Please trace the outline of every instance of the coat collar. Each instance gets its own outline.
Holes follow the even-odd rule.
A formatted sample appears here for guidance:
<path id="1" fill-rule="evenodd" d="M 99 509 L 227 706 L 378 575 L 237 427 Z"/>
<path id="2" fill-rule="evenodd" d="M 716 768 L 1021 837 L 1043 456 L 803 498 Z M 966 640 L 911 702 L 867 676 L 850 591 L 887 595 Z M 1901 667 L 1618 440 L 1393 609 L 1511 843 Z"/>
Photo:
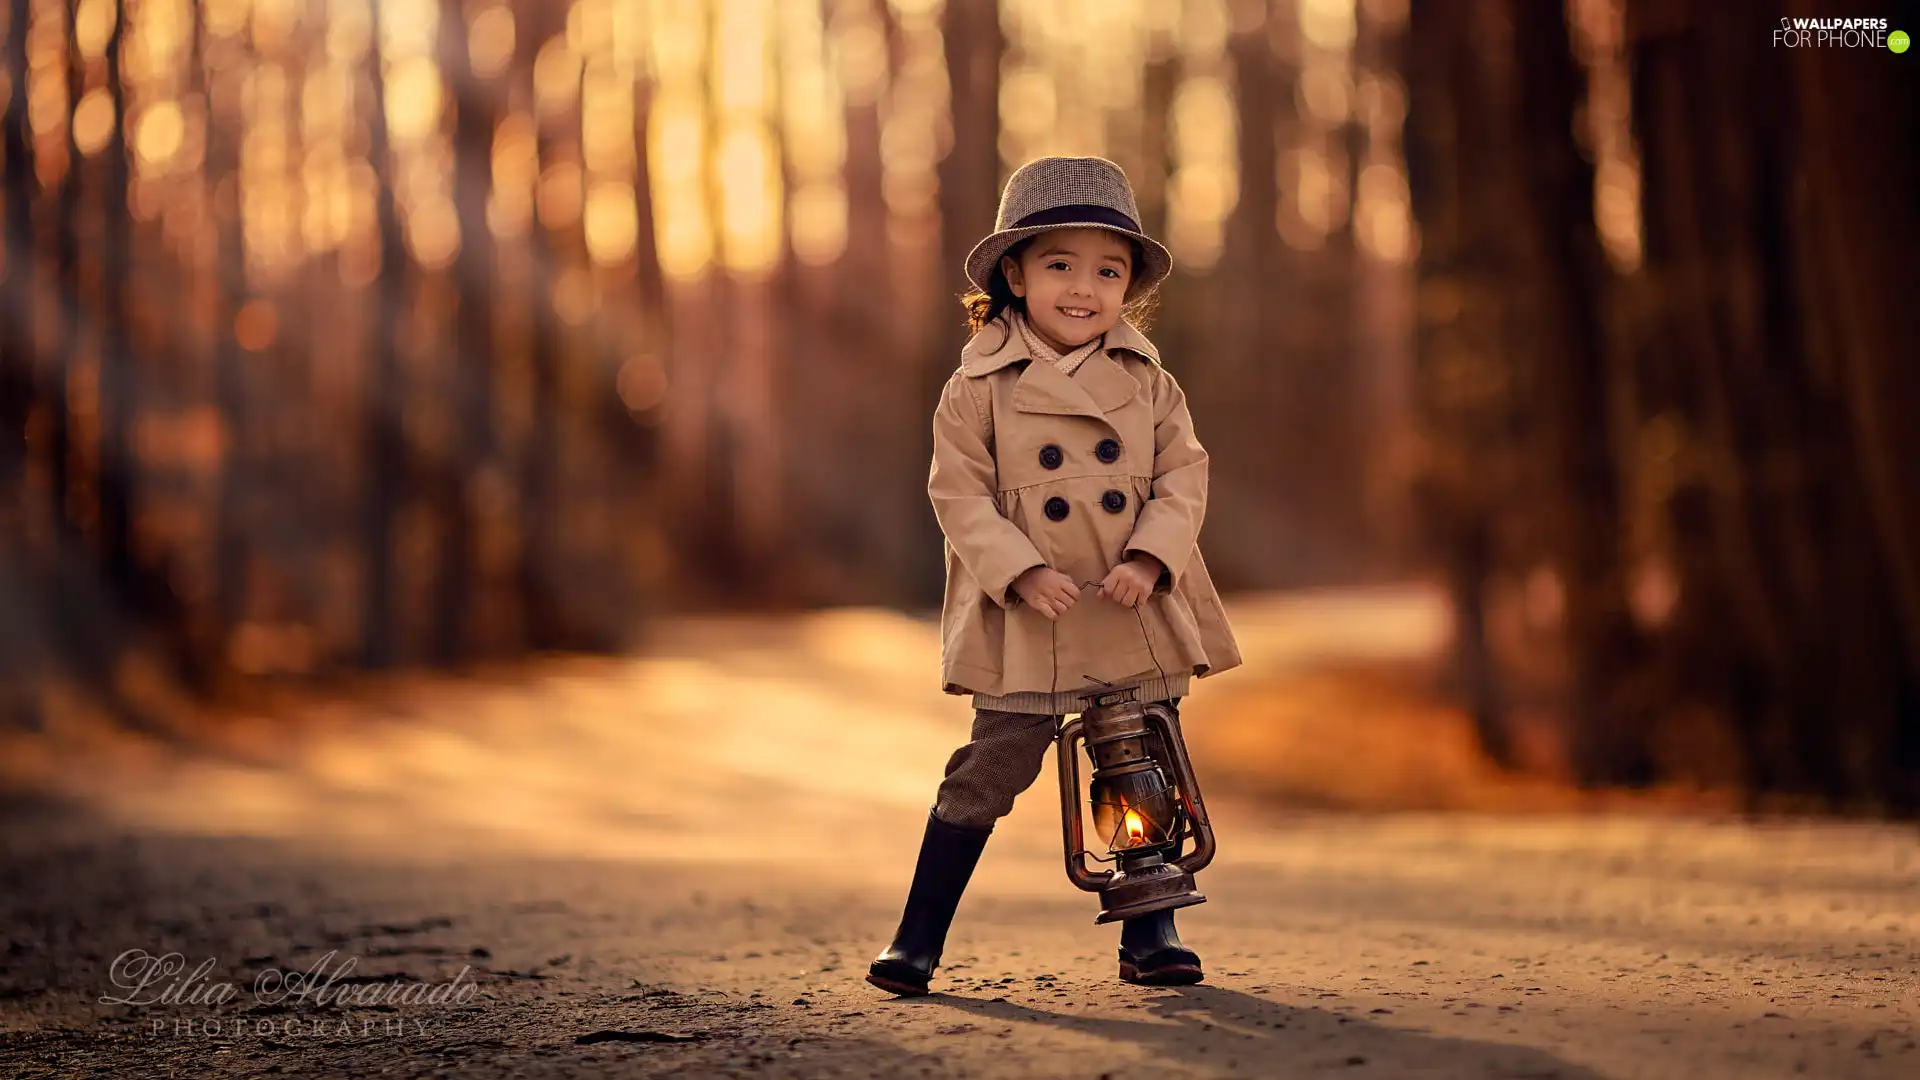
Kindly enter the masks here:
<path id="1" fill-rule="evenodd" d="M 1000 320 L 975 335 L 963 350 L 962 371 L 974 378 L 1020 361 L 1029 361 L 1014 387 L 1012 406 L 1020 412 L 1060 415 L 1082 415 L 1098 419 L 1129 402 L 1141 391 L 1138 381 L 1112 355 L 1121 351 L 1131 351 L 1157 364 L 1158 352 L 1147 338 L 1124 319 L 1106 334 L 1106 346 L 1084 361 L 1071 377 L 1050 362 L 1032 362 L 1034 358 L 1021 336 Z"/>
<path id="2" fill-rule="evenodd" d="M 971 338 L 963 349 L 961 366 L 964 373 L 971 377 L 981 376 L 1018 361 L 1031 360 L 1032 356 L 1023 339 L 1005 321 L 1009 316 L 1003 315 Z M 1159 353 L 1153 343 L 1124 317 L 1106 335 L 1106 353 L 1122 350 L 1133 352 L 1156 364 L 1160 363 Z"/>

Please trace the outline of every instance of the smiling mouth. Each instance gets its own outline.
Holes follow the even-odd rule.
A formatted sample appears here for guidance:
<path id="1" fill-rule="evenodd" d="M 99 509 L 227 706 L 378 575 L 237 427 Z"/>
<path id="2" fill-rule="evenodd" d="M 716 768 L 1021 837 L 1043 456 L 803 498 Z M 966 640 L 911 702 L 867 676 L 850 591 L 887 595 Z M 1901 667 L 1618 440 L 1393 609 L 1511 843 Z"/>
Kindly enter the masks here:
<path id="1" fill-rule="evenodd" d="M 1090 309 L 1075 307 L 1057 307 L 1056 310 L 1066 317 L 1076 319 L 1090 319 L 1098 313 Z"/>

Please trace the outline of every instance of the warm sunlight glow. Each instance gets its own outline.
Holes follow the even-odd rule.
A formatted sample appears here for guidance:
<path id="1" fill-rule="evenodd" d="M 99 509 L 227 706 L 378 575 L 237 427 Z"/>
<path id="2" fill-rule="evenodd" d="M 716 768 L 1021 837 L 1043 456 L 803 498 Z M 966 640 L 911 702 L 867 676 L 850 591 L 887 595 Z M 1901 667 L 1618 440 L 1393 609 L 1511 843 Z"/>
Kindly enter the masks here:
<path id="1" fill-rule="evenodd" d="M 698 276 L 712 256 L 713 241 L 705 199 L 705 172 L 706 132 L 700 100 L 675 94 L 658 100 L 649 129 L 649 164 L 655 187 L 655 218 L 661 266 L 669 276 L 685 280 Z"/>
<path id="2" fill-rule="evenodd" d="M 803 262 L 812 266 L 828 265 L 838 258 L 844 249 L 846 240 L 847 209 L 845 189 L 834 182 L 807 185 L 795 191 L 791 199 L 791 236 L 795 255 Z"/>
<path id="3" fill-rule="evenodd" d="M 555 37 L 543 46 L 536 58 L 533 75 L 535 97 L 542 112 L 557 113 L 570 107 L 578 98 L 582 73 L 582 62 L 579 55 L 569 48 L 565 38 Z"/>
<path id="4" fill-rule="evenodd" d="M 469 30 L 469 61 L 477 77 L 490 78 L 505 71 L 512 59 L 516 42 L 516 25 L 511 7 L 496 5 L 479 12 L 472 20 Z"/>
<path id="5" fill-rule="evenodd" d="M 95 60 L 103 57 L 116 20 L 114 0 L 81 0 L 74 15 L 74 41 L 82 56 L 89 60 Z"/>
<path id="6" fill-rule="evenodd" d="M 533 120 L 521 113 L 503 119 L 496 130 L 492 155 L 492 189 L 488 212 L 489 226 L 495 234 L 504 238 L 524 235 L 533 217 L 534 192 L 538 177 L 537 135 Z"/>
<path id="7" fill-rule="evenodd" d="M 1230 89 L 1224 77 L 1207 75 L 1186 79 L 1175 96 L 1170 122 L 1177 168 L 1169 183 L 1168 241 L 1176 259 L 1200 271 L 1209 268 L 1220 258 L 1225 221 L 1238 201 L 1237 119 Z"/>
<path id="8" fill-rule="evenodd" d="M 251 8 L 251 0 L 203 0 L 203 15 L 208 31 L 216 37 L 229 37 L 240 31 L 249 19 Z"/>
<path id="9" fill-rule="evenodd" d="M 439 73 L 432 60 L 425 56 L 415 56 L 395 63 L 388 75 L 386 108 L 392 137 L 397 141 L 418 140 L 436 130 L 442 107 L 442 88 Z"/>
<path id="10" fill-rule="evenodd" d="M 766 272 L 778 258 L 780 233 L 778 180 L 769 139 L 764 129 L 756 125 L 739 127 L 725 135 L 716 162 L 722 190 L 724 258 L 729 269 L 750 274 Z"/>
<path id="11" fill-rule="evenodd" d="M 781 182 L 775 141 L 767 124 L 770 110 L 772 41 L 769 36 L 770 16 L 765 0 L 720 0 L 718 36 L 714 42 L 714 102 L 719 114 L 720 131 L 712 165 L 720 186 L 721 254 L 725 267 L 739 275 L 761 275 L 778 262 L 781 244 Z"/>
<path id="12" fill-rule="evenodd" d="M 306 138 L 343 136 L 350 130 L 353 119 L 354 93 L 354 74 L 349 67 L 335 64 L 307 74 L 301 92 L 301 112 Z"/>
<path id="13" fill-rule="evenodd" d="M 148 83 L 170 78 L 179 70 L 190 29 L 190 21 L 184 0 L 148 0 L 133 9 L 133 24 L 129 29 L 127 45 L 123 52 L 123 73 L 131 82 Z"/>
<path id="14" fill-rule="evenodd" d="M 847 210 L 843 177 L 846 150 L 844 115 L 837 69 L 827 62 L 825 32 L 818 4 L 779 4 L 776 9 L 780 21 L 775 39 L 781 76 L 779 114 L 783 138 L 780 146 L 793 187 L 788 193 L 786 227 L 795 257 L 807 266 L 827 265 L 839 257 L 845 247 Z"/>
<path id="15" fill-rule="evenodd" d="M 74 142 L 82 153 L 91 156 L 104 148 L 113 135 L 115 122 L 111 97 L 106 89 L 94 89 L 86 94 L 75 108 L 72 121 Z"/>
<path id="16" fill-rule="evenodd" d="M 306 0 L 252 0 L 251 43 L 256 50 L 264 52 L 279 51 L 292 36 L 301 15 L 300 9 Z"/>
<path id="17" fill-rule="evenodd" d="M 1352 86 L 1349 80 L 1347 56 L 1316 53 L 1306 59 L 1301 77 L 1299 94 L 1310 114 L 1323 123 L 1333 125 L 1342 123 L 1348 119 L 1351 111 Z"/>
<path id="18" fill-rule="evenodd" d="M 1053 128 L 1056 112 L 1056 93 L 1051 76 L 1045 71 L 1028 68 L 1015 71 L 1008 75 L 1001 84 L 999 100 L 1002 127 L 1009 133 L 1028 138 L 1038 137 Z"/>
<path id="19" fill-rule="evenodd" d="M 302 179 L 306 196 L 303 236 L 308 250 L 318 252 L 334 250 L 350 235 L 352 224 L 351 174 L 348 163 L 335 146 L 316 150 L 308 156 L 302 168 Z"/>
<path id="20" fill-rule="evenodd" d="M 1342 52 L 1351 49 L 1356 35 L 1356 0 L 1300 0 L 1298 11 L 1301 32 L 1310 43 L 1323 50 Z"/>
<path id="21" fill-rule="evenodd" d="M 586 199 L 584 214 L 585 239 L 589 254 L 595 263 L 604 266 L 618 265 L 633 256 L 638 234 L 638 221 L 634 187 L 623 181 L 608 181 L 594 184 Z"/>
<path id="22" fill-rule="evenodd" d="M 1383 261 L 1399 263 L 1410 261 L 1413 231 L 1406 177 L 1400 169 L 1377 163 L 1367 166 L 1361 173 L 1354 225 L 1359 240 L 1366 250 Z"/>
<path id="23" fill-rule="evenodd" d="M 177 102 L 165 101 L 154 106 L 143 113 L 136 126 L 135 150 L 144 164 L 158 168 L 167 165 L 181 148 L 185 132 L 184 120 Z"/>
<path id="24" fill-rule="evenodd" d="M 411 252 L 424 269 L 435 270 L 449 265 L 458 252 L 461 241 L 458 217 L 452 202 L 442 197 L 431 197 L 423 200 L 406 214 L 406 241 Z"/>
<path id="25" fill-rule="evenodd" d="M 432 56 L 436 50 L 439 18 L 440 0 L 382 0 L 379 10 L 381 19 L 379 30 L 381 52 L 391 59 L 402 56 Z"/>
<path id="26" fill-rule="evenodd" d="M 66 122 L 68 101 L 66 81 L 63 74 L 55 67 L 36 67 L 28 85 L 28 105 L 30 125 L 37 138 L 45 139 L 63 130 Z"/>
<path id="27" fill-rule="evenodd" d="M 1625 53 L 1622 5 L 1619 0 L 1571 0 L 1567 7 L 1575 51 L 1587 71 L 1587 97 L 1575 119 L 1584 123 L 1577 135 L 1589 148 L 1595 161 L 1593 217 L 1605 251 L 1612 265 L 1621 272 L 1634 272 L 1642 265 L 1644 227 L 1641 203 L 1641 165 L 1632 129 L 1630 82 Z"/>
<path id="28" fill-rule="evenodd" d="M 609 60 L 596 58 L 586 69 L 581 86 L 582 151 L 585 167 L 594 174 L 623 178 L 632 177 L 635 161 L 635 106 L 633 80 Z"/>
<path id="29" fill-rule="evenodd" d="M 327 14 L 326 37 L 326 56 L 335 63 L 354 64 L 363 59 L 371 45 L 372 29 L 369 10 L 364 3 L 353 0 L 332 0 Z"/>

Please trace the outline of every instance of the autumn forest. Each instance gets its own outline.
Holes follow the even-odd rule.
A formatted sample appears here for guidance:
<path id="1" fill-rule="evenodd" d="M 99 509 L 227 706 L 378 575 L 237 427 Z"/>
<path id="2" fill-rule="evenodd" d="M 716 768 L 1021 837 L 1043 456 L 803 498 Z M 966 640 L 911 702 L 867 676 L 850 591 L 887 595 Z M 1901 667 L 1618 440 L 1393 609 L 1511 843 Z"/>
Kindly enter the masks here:
<path id="1" fill-rule="evenodd" d="M 49 679 L 112 694 L 129 651 L 157 651 L 171 680 L 213 699 L 242 684 L 643 648 L 655 620 L 676 612 L 938 607 L 942 541 L 925 499 L 931 406 L 965 339 L 962 258 L 992 223 L 1002 180 L 1033 155 L 1091 152 L 1121 163 L 1176 264 L 1148 330 L 1186 389 L 1213 463 L 1205 542 L 1218 584 L 1235 594 L 1432 581 L 1448 598 L 1451 635 L 1442 690 L 1469 715 L 1482 753 L 1515 765 L 1515 732 L 1545 716 L 1583 785 L 1635 787 L 1684 780 L 1801 806 L 1901 814 L 1920 812 L 1920 428 L 1920 370 L 1906 325 L 1920 285 L 1920 88 L 1911 54 L 1770 48 L 1780 15 L 1856 15 L 1823 0 L 1730 4 L 1605 0 L 6 0 L 0 356 L 0 726 L 32 726 Z"/>

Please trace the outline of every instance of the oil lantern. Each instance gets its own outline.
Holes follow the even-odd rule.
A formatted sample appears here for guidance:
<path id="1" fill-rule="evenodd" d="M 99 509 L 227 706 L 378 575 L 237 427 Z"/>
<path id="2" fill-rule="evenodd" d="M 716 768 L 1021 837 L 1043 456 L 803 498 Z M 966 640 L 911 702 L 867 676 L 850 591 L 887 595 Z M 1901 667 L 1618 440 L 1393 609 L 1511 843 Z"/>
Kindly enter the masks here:
<path id="1" fill-rule="evenodd" d="M 1102 909 L 1095 922 L 1106 923 L 1205 902 L 1205 897 L 1196 891 L 1193 875 L 1211 862 L 1216 844 L 1183 739 L 1177 713 L 1162 703 L 1140 703 L 1133 688 L 1100 690 L 1084 696 L 1086 710 L 1062 728 L 1057 742 L 1067 876 L 1077 888 L 1101 894 Z M 1086 791 L 1097 844 L 1104 846 L 1105 855 L 1089 852 L 1084 834 L 1081 774 L 1081 746 L 1093 765 Z M 1112 870 L 1089 871 L 1087 858 L 1116 864 Z M 1193 849 L 1183 856 L 1181 852 L 1187 840 L 1193 840 Z"/>

